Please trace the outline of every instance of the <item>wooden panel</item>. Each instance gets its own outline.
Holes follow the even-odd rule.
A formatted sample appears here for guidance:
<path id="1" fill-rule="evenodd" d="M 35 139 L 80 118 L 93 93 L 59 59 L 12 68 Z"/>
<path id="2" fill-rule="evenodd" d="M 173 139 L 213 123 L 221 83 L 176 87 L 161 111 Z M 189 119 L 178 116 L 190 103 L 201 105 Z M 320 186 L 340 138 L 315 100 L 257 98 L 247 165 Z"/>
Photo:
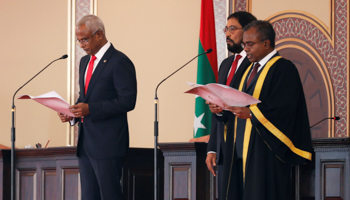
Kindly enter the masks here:
<path id="1" fill-rule="evenodd" d="M 32 149 L 22 149 L 16 150 L 16 167 L 17 171 L 16 192 L 16 199 L 34 200 L 38 199 L 55 200 L 81 200 L 81 195 L 80 176 L 78 162 L 76 155 L 76 147 L 64 147 L 62 148 Z M 154 199 L 153 190 L 154 187 L 153 172 L 154 167 L 153 162 L 153 149 L 139 148 L 130 148 L 128 157 L 123 168 L 123 173 L 122 188 L 127 200 L 150 200 Z M 10 199 L 10 150 L 0 150 L 0 200 L 6 200 Z M 162 153 L 159 151 L 158 163 L 159 177 L 159 188 L 158 192 L 159 200 L 162 200 L 164 195 L 163 188 L 164 183 L 163 179 L 164 161 Z"/>
<path id="2" fill-rule="evenodd" d="M 154 200 L 154 153 L 153 149 L 135 148 L 131 148 L 129 151 L 129 156 L 127 156 L 123 170 L 122 187 L 123 192 L 125 199 L 132 200 L 136 200 L 140 199 L 145 200 Z M 163 200 L 164 175 L 164 161 L 162 152 L 159 149 L 158 154 L 158 196 L 157 194 L 159 200 Z"/>
<path id="3" fill-rule="evenodd" d="M 81 199 L 80 188 L 80 178 L 79 169 L 77 168 L 63 168 L 62 171 L 62 179 L 63 177 L 62 183 L 63 185 L 62 190 L 62 195 L 64 200 L 77 200 Z"/>
<path id="4" fill-rule="evenodd" d="M 207 169 L 205 163 L 207 143 L 159 143 L 159 147 L 162 151 L 164 156 L 164 199 L 169 200 L 215 200 L 215 195 L 216 191 L 213 187 L 217 184 L 213 183 L 215 180 Z"/>
<path id="5" fill-rule="evenodd" d="M 56 196 L 57 194 L 57 185 L 56 170 L 55 168 L 53 169 L 43 169 L 42 172 L 42 199 L 45 200 L 49 200 Z"/>
<path id="6" fill-rule="evenodd" d="M 71 199 L 76 200 L 80 200 L 81 196 L 80 179 L 78 172 L 79 174 L 79 169 L 77 157 L 74 154 L 74 159 L 63 159 L 57 160 L 56 164 L 57 176 L 56 175 L 58 187 L 57 191 L 58 195 L 57 198 L 61 200 Z M 62 157 L 60 158 L 64 158 L 66 157 Z"/>
<path id="7" fill-rule="evenodd" d="M 325 163 L 323 167 L 324 169 L 324 186 L 325 198 L 343 198 L 343 194 L 344 182 L 344 176 L 343 178 L 344 170 L 344 162 L 340 162 L 338 163 Z"/>
<path id="8" fill-rule="evenodd" d="M 350 198 L 350 194 L 349 190 L 350 186 L 350 138 L 330 138 L 326 139 L 318 139 L 313 141 L 313 143 L 315 154 L 315 199 L 336 200 L 344 199 L 349 200 Z"/>
<path id="9" fill-rule="evenodd" d="M 10 182 L 11 178 L 11 165 L 10 152 L 9 150 L 7 151 L 0 150 L 0 200 L 6 200 L 11 198 L 11 186 Z"/>
<path id="10" fill-rule="evenodd" d="M 128 199 L 139 199 L 150 200 L 154 199 L 153 190 L 149 187 L 154 184 L 154 180 L 153 172 L 152 170 L 132 169 L 128 171 L 128 192 L 127 190 L 128 195 Z M 148 183 L 147 185 L 144 183 Z"/>
<path id="11" fill-rule="evenodd" d="M 5 166 L 3 162 L 4 159 L 2 157 L 2 151 L 0 151 L 0 200 L 4 200 L 3 199 L 4 194 L 3 196 L 4 188 L 3 190 L 4 184 L 3 184 L 4 182 L 4 166 Z M 10 185 L 9 183 L 8 185 Z M 8 198 L 10 198 L 9 196 Z"/>
<path id="12" fill-rule="evenodd" d="M 191 164 L 188 164 L 185 163 L 181 164 L 170 164 L 171 170 L 171 178 L 172 176 L 171 185 L 172 191 L 171 191 L 173 199 L 176 200 L 184 199 L 188 199 L 190 198 L 191 190 Z"/>
<path id="13" fill-rule="evenodd" d="M 18 180 L 16 183 L 17 187 L 17 199 L 22 200 L 29 200 L 36 199 L 36 191 L 37 187 L 36 180 L 36 169 L 20 169 L 17 174 Z"/>
<path id="14" fill-rule="evenodd" d="M 295 170 L 300 174 L 296 174 L 295 180 L 296 184 L 296 192 L 295 196 L 297 197 L 299 196 L 301 200 L 315 200 L 315 166 L 314 159 L 313 157 L 313 162 L 310 162 L 305 165 L 302 165 L 298 167 L 295 167 Z"/>

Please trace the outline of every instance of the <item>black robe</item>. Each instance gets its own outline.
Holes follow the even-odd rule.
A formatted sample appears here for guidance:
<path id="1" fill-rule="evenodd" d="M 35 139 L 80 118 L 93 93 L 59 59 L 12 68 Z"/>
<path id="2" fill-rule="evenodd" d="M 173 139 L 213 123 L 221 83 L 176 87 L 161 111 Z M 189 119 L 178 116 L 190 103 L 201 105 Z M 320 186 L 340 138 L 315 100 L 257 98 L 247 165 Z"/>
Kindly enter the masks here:
<path id="1" fill-rule="evenodd" d="M 293 63 L 285 59 L 281 58 L 268 67 L 269 62 L 259 71 L 248 88 L 245 86 L 249 68 L 243 77 L 240 88 L 243 91 L 259 99 L 261 103 L 249 106 L 252 114 L 252 118 L 247 120 L 238 119 L 232 114 L 228 114 L 228 129 L 226 145 L 224 168 L 224 179 L 223 184 L 226 189 L 223 195 L 229 200 L 233 199 L 254 200 L 288 200 L 292 198 L 291 166 L 305 163 L 311 159 L 312 146 L 311 145 L 311 136 L 305 98 L 302 86 L 298 72 Z M 238 134 L 244 134 L 243 151 L 242 159 L 237 159 L 236 144 L 236 139 Z M 269 60 L 275 59 L 278 54 Z"/>

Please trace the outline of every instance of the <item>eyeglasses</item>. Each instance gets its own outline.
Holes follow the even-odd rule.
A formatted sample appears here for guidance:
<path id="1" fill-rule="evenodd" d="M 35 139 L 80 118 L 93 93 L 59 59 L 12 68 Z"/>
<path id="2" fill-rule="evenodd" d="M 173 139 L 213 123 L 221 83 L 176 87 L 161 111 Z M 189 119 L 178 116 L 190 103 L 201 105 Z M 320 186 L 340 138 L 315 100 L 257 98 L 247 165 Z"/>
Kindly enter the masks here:
<path id="1" fill-rule="evenodd" d="M 228 31 L 232 34 L 233 34 L 235 30 L 239 29 L 243 29 L 244 28 L 239 28 L 232 26 L 228 26 L 230 27 L 225 26 L 225 29 L 224 27 L 223 31 L 225 35 Z"/>
<path id="2" fill-rule="evenodd" d="M 86 45 L 89 41 L 99 30 L 98 30 L 92 34 L 89 38 L 80 40 L 76 39 L 76 44 L 78 45 L 82 44 L 80 45 Z"/>
<path id="3" fill-rule="evenodd" d="M 253 46 L 254 45 L 258 43 L 264 42 L 266 39 L 265 39 L 263 40 L 262 40 L 258 42 L 249 42 L 245 43 L 243 42 L 242 41 L 241 46 L 244 50 L 245 47 L 249 49 L 251 49 Z"/>

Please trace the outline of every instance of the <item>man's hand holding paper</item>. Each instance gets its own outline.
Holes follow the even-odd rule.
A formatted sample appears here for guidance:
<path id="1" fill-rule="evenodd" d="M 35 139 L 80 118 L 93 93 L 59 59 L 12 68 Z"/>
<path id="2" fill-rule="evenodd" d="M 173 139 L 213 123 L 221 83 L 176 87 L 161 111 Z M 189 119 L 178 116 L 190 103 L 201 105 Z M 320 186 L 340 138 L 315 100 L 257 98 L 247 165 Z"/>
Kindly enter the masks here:
<path id="1" fill-rule="evenodd" d="M 59 112 L 57 112 L 58 115 L 62 123 L 71 121 L 73 118 L 73 117 L 68 116 Z"/>
<path id="2" fill-rule="evenodd" d="M 70 106 L 69 108 L 74 115 L 75 117 L 80 118 L 85 116 L 89 114 L 90 113 L 89 111 L 89 107 L 87 103 L 78 103 L 78 104 Z"/>
<path id="3" fill-rule="evenodd" d="M 206 101 L 206 103 L 208 106 L 211 112 L 215 114 L 220 113 L 224 110 L 219 106 L 208 101 Z"/>
<path id="4" fill-rule="evenodd" d="M 246 107 L 241 107 L 229 106 L 224 109 L 230 111 L 239 118 L 244 119 L 252 118 L 251 117 L 251 113 L 250 109 Z"/>

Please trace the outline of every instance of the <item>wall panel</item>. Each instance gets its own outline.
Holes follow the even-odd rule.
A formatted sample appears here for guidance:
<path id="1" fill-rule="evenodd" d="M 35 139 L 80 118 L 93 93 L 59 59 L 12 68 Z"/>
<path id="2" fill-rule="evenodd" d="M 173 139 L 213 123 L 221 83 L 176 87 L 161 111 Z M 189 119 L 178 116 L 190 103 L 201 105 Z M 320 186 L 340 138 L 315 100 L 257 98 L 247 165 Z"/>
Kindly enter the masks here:
<path id="1" fill-rule="evenodd" d="M 288 1 L 288 4 L 284 1 L 270 1 L 264 6 L 259 6 L 259 8 L 253 9 L 257 1 L 251 0 L 237 0 L 232 2 L 232 10 L 245 10 L 250 11 L 260 19 L 269 20 L 275 28 L 277 49 L 280 50 L 285 48 L 289 45 L 301 46 L 297 49 L 303 48 L 302 46 L 310 46 L 305 50 L 310 52 L 309 58 L 317 60 L 316 64 L 321 72 L 324 76 L 322 81 L 326 84 L 325 88 L 328 94 L 327 101 L 328 106 L 326 115 L 319 116 L 319 119 L 313 118 L 309 121 L 317 122 L 326 117 L 340 116 L 340 120 L 335 122 L 329 119 L 325 126 L 329 127 L 326 135 L 324 130 L 321 137 L 349 137 L 349 130 L 348 114 L 349 109 L 349 89 L 348 85 L 349 61 L 349 29 L 348 25 L 349 19 L 349 2 L 341 0 L 317 1 L 309 1 L 302 4 L 297 1 Z M 326 10 L 322 12 L 327 18 L 323 18 L 320 14 L 316 14 L 321 8 Z M 291 4 L 290 9 L 280 11 L 285 6 Z M 305 6 L 298 9 L 294 6 Z M 306 6 L 310 3 L 316 6 Z M 275 9 L 269 11 L 269 7 Z M 263 11 L 265 15 L 260 15 Z M 307 102 L 310 107 L 310 102 Z M 314 115 L 311 112 L 310 116 Z"/>

